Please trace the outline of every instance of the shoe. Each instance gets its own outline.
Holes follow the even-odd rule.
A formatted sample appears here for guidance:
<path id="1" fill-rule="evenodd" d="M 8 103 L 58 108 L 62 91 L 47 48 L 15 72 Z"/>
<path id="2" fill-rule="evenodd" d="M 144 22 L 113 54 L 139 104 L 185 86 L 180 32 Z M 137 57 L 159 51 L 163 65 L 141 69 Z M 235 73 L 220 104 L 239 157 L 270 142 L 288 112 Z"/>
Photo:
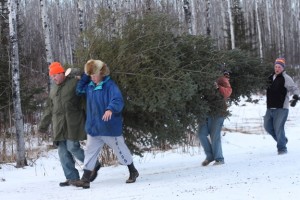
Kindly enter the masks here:
<path id="1" fill-rule="evenodd" d="M 126 181 L 126 183 L 134 183 L 139 175 L 138 171 L 132 171 L 134 172 L 130 172 L 130 176 L 129 177 Z"/>
<path id="2" fill-rule="evenodd" d="M 83 187 L 81 188 L 86 189 L 90 188 L 90 178 L 92 171 L 88 170 L 84 170 L 84 171 L 83 175 L 81 179 L 74 182 L 71 184 L 77 187 Z"/>
<path id="3" fill-rule="evenodd" d="M 202 162 L 202 166 L 206 166 L 210 164 L 213 160 L 209 161 L 210 160 L 205 160 Z"/>
<path id="4" fill-rule="evenodd" d="M 285 151 L 278 151 L 278 155 L 282 155 L 287 154 L 287 153 L 286 149 Z"/>
<path id="5" fill-rule="evenodd" d="M 216 166 L 217 165 L 221 165 L 226 163 L 223 161 L 215 161 L 213 165 L 215 165 Z"/>
<path id="6" fill-rule="evenodd" d="M 98 172 L 101 167 L 100 163 L 96 164 L 96 165 L 94 169 L 91 174 L 90 178 L 90 182 L 92 182 L 97 178 L 98 174 Z"/>
<path id="7" fill-rule="evenodd" d="M 67 180 L 64 182 L 60 182 L 59 185 L 61 187 L 69 186 L 75 184 L 73 183 L 80 180 L 78 179 L 74 180 Z"/>
<path id="8" fill-rule="evenodd" d="M 59 185 L 61 187 L 70 186 L 69 180 L 64 181 L 66 182 L 60 182 Z"/>

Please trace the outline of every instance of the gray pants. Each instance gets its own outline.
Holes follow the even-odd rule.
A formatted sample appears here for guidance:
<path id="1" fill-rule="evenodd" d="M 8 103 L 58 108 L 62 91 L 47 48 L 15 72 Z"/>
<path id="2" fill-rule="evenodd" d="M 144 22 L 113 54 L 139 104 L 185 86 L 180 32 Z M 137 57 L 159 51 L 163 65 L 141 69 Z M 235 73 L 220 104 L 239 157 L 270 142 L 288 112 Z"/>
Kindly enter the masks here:
<path id="1" fill-rule="evenodd" d="M 94 136 L 87 135 L 87 143 L 85 153 L 84 165 L 84 169 L 92 171 L 94 168 L 99 155 L 104 145 L 105 144 L 106 144 L 111 148 L 113 149 L 114 153 L 117 157 L 119 162 L 123 165 L 130 165 L 133 161 L 132 155 L 131 154 L 126 144 L 125 145 L 124 137 L 122 136 L 115 137 L 109 136 Z"/>

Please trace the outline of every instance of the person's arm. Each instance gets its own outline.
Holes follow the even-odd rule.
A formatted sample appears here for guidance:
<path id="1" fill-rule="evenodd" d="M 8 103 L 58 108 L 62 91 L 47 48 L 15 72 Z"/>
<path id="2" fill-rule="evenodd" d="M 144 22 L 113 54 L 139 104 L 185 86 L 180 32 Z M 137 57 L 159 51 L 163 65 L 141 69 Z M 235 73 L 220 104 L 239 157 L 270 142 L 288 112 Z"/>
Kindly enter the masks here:
<path id="1" fill-rule="evenodd" d="M 46 109 L 45 109 L 40 122 L 38 126 L 38 131 L 42 133 L 46 133 L 50 124 L 51 124 L 52 118 L 52 103 L 50 98 L 48 98 L 46 104 Z"/>
<path id="2" fill-rule="evenodd" d="M 299 96 L 299 89 L 290 76 L 286 75 L 284 76 L 285 80 L 285 88 L 287 88 L 287 89 L 293 96 L 291 102 L 290 100 L 290 105 L 291 107 L 295 107 L 295 106 L 299 100 L 300 99 Z"/>
<path id="3" fill-rule="evenodd" d="M 89 76 L 84 73 L 81 77 L 79 81 L 77 83 L 76 90 L 76 94 L 77 96 L 81 96 L 85 95 L 87 87 L 88 87 L 88 85 L 90 82 L 91 81 L 90 76 Z"/>
<path id="4" fill-rule="evenodd" d="M 296 95 L 299 96 L 300 92 L 298 87 L 297 86 L 294 82 L 292 78 L 290 76 L 286 75 L 284 76 L 285 80 L 285 87 L 292 95 Z"/>
<path id="5" fill-rule="evenodd" d="M 218 80 L 218 89 L 221 94 L 225 99 L 229 98 L 232 92 L 232 89 L 228 79 L 223 77 L 221 81 L 222 81 L 221 85 Z"/>
<path id="6" fill-rule="evenodd" d="M 115 84 L 110 88 L 109 103 L 106 109 L 107 110 L 111 110 L 113 114 L 114 113 L 120 113 L 122 110 L 124 106 L 124 103 L 122 95 L 120 90 L 116 84 Z"/>

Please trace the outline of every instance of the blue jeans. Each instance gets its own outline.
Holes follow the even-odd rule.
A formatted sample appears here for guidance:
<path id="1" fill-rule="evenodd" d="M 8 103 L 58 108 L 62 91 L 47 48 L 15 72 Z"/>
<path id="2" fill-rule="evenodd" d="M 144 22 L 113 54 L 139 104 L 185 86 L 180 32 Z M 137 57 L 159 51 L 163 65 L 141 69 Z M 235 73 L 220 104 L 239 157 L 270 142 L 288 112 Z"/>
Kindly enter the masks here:
<path id="1" fill-rule="evenodd" d="M 74 180 L 79 179 L 79 173 L 77 169 L 75 167 L 75 161 L 73 157 L 73 156 L 77 159 L 82 162 L 84 161 L 84 151 L 80 146 L 80 145 L 79 141 L 76 141 L 66 140 L 64 141 L 59 141 L 58 146 L 58 153 L 60 160 L 66 179 L 70 180 Z"/>
<path id="2" fill-rule="evenodd" d="M 207 117 L 205 123 L 201 124 L 199 130 L 199 136 L 200 142 L 203 148 L 206 155 L 206 160 L 211 161 L 215 160 L 216 161 L 224 161 L 223 153 L 222 152 L 221 135 L 221 131 L 225 117 Z M 210 140 L 209 142 L 208 136 L 210 136 Z"/>
<path id="3" fill-rule="evenodd" d="M 277 146 L 278 152 L 286 152 L 287 150 L 286 146 L 287 140 L 285 133 L 284 126 L 287 119 L 289 110 L 284 108 L 278 108 L 276 109 L 267 109 L 266 113 L 264 117 L 264 127 L 267 132 L 272 136 L 277 143 Z"/>

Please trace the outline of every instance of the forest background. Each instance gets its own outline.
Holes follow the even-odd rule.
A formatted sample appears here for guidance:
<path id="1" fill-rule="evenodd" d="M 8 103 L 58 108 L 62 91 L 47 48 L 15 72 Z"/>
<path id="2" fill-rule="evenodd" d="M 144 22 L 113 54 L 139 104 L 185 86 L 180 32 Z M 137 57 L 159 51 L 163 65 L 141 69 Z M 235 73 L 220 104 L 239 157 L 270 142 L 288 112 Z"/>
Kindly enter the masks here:
<path id="1" fill-rule="evenodd" d="M 231 83 L 234 91 L 229 103 L 238 104 L 241 97 L 247 96 L 250 102 L 252 93 L 263 92 L 265 88 L 265 79 L 271 73 L 274 60 L 278 57 L 284 57 L 287 62 L 288 70 L 295 80 L 299 80 L 300 50 L 299 46 L 300 32 L 300 5 L 299 0 L 90 0 L 0 0 L 0 163 L 17 161 L 17 168 L 26 165 L 28 159 L 36 159 L 40 148 L 35 145 L 42 145 L 44 141 L 51 142 L 51 128 L 48 135 L 38 135 L 36 130 L 51 83 L 48 74 L 48 67 L 51 62 L 60 61 L 66 69 L 70 67 L 82 70 L 85 63 L 90 58 L 104 60 L 112 70 L 112 77 L 118 84 L 124 96 L 126 106 L 123 113 L 124 119 L 124 134 L 132 152 L 141 155 L 145 151 L 157 149 L 168 149 L 175 145 L 194 145 L 199 121 L 213 108 L 203 97 L 212 90 L 214 81 L 225 69 L 231 71 Z M 112 156 L 111 151 L 107 149 L 105 158 Z"/>

